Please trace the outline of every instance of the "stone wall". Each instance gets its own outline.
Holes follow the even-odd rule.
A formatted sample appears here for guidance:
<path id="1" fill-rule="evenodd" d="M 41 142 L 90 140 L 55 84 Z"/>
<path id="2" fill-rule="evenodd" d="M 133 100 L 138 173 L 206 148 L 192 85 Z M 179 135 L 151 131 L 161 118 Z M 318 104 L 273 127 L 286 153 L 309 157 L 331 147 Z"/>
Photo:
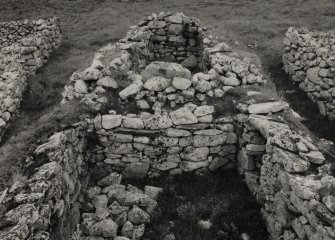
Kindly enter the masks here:
<path id="1" fill-rule="evenodd" d="M 95 120 L 99 141 L 97 160 L 107 167 L 109 164 L 116 171 L 120 171 L 126 177 L 137 177 L 141 178 L 149 176 L 159 176 L 161 172 L 166 172 L 174 175 L 192 171 L 209 169 L 210 171 L 214 171 L 220 167 L 233 168 L 236 149 L 237 136 L 234 132 L 234 128 L 231 118 L 221 118 L 214 121 L 213 119 L 214 107 L 206 105 L 202 106 L 197 106 L 194 104 L 189 104 L 181 108 L 171 112 L 158 115 L 147 113 L 143 113 L 139 115 L 130 114 L 126 116 L 118 115 L 108 115 L 98 116 Z"/>
<path id="2" fill-rule="evenodd" d="M 87 165 L 85 164 L 87 157 L 87 152 L 86 139 L 88 128 L 88 124 L 83 124 L 66 131 L 57 133 L 51 136 L 47 142 L 36 149 L 34 155 L 29 161 L 33 170 L 27 181 L 19 181 L 14 183 L 10 189 L 6 189 L 1 195 L 0 200 L 2 209 L 1 211 L 0 238 L 5 240 L 22 239 L 50 239 L 50 233 L 55 233 L 53 239 L 68 239 L 68 237 L 75 229 L 80 216 L 78 207 L 77 198 L 85 181 L 87 173 Z"/>
<path id="3" fill-rule="evenodd" d="M 152 60 L 164 60 L 174 62 L 182 63 L 182 65 L 187 65 L 193 67 L 197 67 L 201 62 L 202 49 L 203 47 L 204 30 L 200 25 L 199 20 L 187 17 L 181 13 L 175 14 L 168 14 L 160 13 L 162 14 L 146 17 L 140 21 L 137 27 L 131 29 L 128 33 L 126 37 L 127 40 L 135 41 L 139 39 L 148 41 L 149 59 Z"/>
<path id="4" fill-rule="evenodd" d="M 130 239 L 137 240 L 141 239 L 145 230 L 145 224 L 150 223 L 150 216 L 154 214 L 158 205 L 156 201 L 162 189 L 146 185 L 144 191 L 130 185 L 121 185 L 122 176 L 108 167 L 104 167 L 105 171 L 101 170 L 100 166 L 95 162 L 94 142 L 90 139 L 94 139 L 94 121 L 88 119 L 73 125 L 70 129 L 52 135 L 47 142 L 39 146 L 29 159 L 25 168 L 30 169 L 31 173 L 26 181 L 20 180 L 14 183 L 10 189 L 4 190 L 0 196 L 1 215 L 0 228 L 0 238 L 4 240 L 24 239 L 45 240 L 52 239 L 56 240 L 81 239 L 115 239 L 126 240 Z"/>
<path id="5" fill-rule="evenodd" d="M 0 40 L 1 58 L 8 56 L 14 56 L 18 62 L 22 64 L 23 69 L 29 73 L 27 74 L 34 74 L 36 70 L 45 62 L 53 50 L 59 47 L 61 42 L 61 38 L 60 23 L 58 18 L 48 18 L 50 19 L 30 20 L 11 22 L 4 22 L 0 23 L 0 30 L 1 36 Z"/>
<path id="6" fill-rule="evenodd" d="M 322 115 L 328 116 L 331 121 L 335 119 L 335 69 L 335 31 L 325 32 L 318 32 L 316 31 L 310 32 L 305 28 L 297 29 L 291 27 L 287 32 L 284 40 L 285 48 L 283 56 L 283 60 L 285 72 L 298 84 L 301 89 L 307 93 L 309 98 L 316 102 Z"/>
<path id="7" fill-rule="evenodd" d="M 249 58 L 239 55 L 223 42 L 219 43 L 206 31 L 204 27 L 200 27 L 198 20 L 187 17 L 180 13 L 172 14 L 162 14 L 150 16 L 141 21 L 138 26 L 133 26 L 125 38 L 114 44 L 110 44 L 104 47 L 97 52 L 90 67 L 74 73 L 71 78 L 63 93 L 63 103 L 77 98 L 94 109 L 98 110 L 108 102 L 106 95 L 111 94 L 110 90 L 118 90 L 126 82 L 130 87 L 126 90 L 122 89 L 121 100 L 138 93 L 137 100 L 147 97 L 154 101 L 158 97 L 151 94 L 152 90 L 147 88 L 149 77 L 164 77 L 172 81 L 174 77 L 181 78 L 175 80 L 175 85 L 167 89 L 162 98 L 171 102 L 172 106 L 183 103 L 196 98 L 202 103 L 206 97 L 222 97 L 224 93 L 235 87 L 250 85 L 263 85 L 266 81 L 261 72 L 260 67 L 251 62 Z M 178 37 L 183 41 L 170 51 L 169 42 L 164 41 L 152 43 L 152 38 L 173 38 L 177 36 L 169 33 L 171 26 L 187 32 Z M 199 53 L 194 53 L 188 42 L 194 42 L 193 34 L 199 34 L 195 47 Z M 182 82 L 186 78 L 192 82 L 184 83 L 178 89 L 178 81 Z M 189 64 L 192 59 L 181 60 L 189 56 L 195 60 L 195 64 Z M 158 73 L 159 68 L 162 71 L 170 71 L 166 74 Z M 157 54 L 152 45 L 160 49 Z M 165 88 L 155 92 L 163 92 Z M 191 33 L 197 29 L 198 32 Z M 158 35 L 161 30 L 162 35 Z M 183 47 L 178 45 L 183 43 Z M 165 61 L 157 61 L 166 59 Z"/>
<path id="8" fill-rule="evenodd" d="M 19 109 L 23 94 L 27 85 L 27 77 L 34 74 L 39 67 L 45 62 L 53 50 L 54 50 L 60 46 L 61 37 L 59 21 L 56 17 L 44 20 L 32 21 L 27 20 L 20 22 L 6 22 L 0 23 L 0 31 L 1 35 L 0 40 L 0 138 L 3 134 L 5 129 L 15 113 Z"/>
<path id="9" fill-rule="evenodd" d="M 258 108 L 265 109 L 260 105 L 250 104 L 246 113 L 237 115 L 239 141 L 238 166 L 240 173 L 245 175 L 246 183 L 262 206 L 262 214 L 272 239 L 314 239 L 335 239 L 334 223 L 335 211 L 335 200 L 334 193 L 335 181 L 333 169 L 334 167 L 309 136 L 291 127 L 279 113 L 271 116 L 260 115 L 265 113 L 254 110 Z M 274 104 L 279 105 L 273 102 L 269 109 L 274 109 Z"/>
<path id="10" fill-rule="evenodd" d="M 199 57 L 203 72 L 191 72 L 191 68 L 177 63 L 152 61 L 170 54 L 178 61 L 174 51 L 181 51 L 181 56 L 188 57 L 191 37 L 187 38 L 185 49 L 168 51 L 169 42 L 158 43 L 164 51 L 155 51 L 158 41 L 150 37 L 169 32 L 172 24 L 177 24 L 183 31 L 190 25 L 184 24 L 186 17 L 180 14 L 155 14 L 131 29 L 126 38 L 115 44 L 110 44 L 99 50 L 89 68 L 73 74 L 63 94 L 63 102 L 79 99 L 96 110 L 100 110 L 104 105 L 115 110 L 102 110 L 96 117 L 74 125 L 68 130 L 53 135 L 48 142 L 38 147 L 30 161 L 30 169 L 36 167 L 26 182 L 16 183 L 8 190 L 3 191 L 0 197 L 3 214 L 0 223 L 0 239 L 29 238 L 38 239 L 90 239 L 139 240 L 144 235 L 145 227 L 157 206 L 156 198 L 161 190 L 147 185 L 144 191 L 130 185 L 121 185 L 122 176 L 135 178 L 154 177 L 162 173 L 175 174 L 192 171 L 200 174 L 220 168 L 226 170 L 238 168 L 239 172 L 244 175 L 248 186 L 262 206 L 262 212 L 272 239 L 298 240 L 334 239 L 335 207 L 335 181 L 331 160 L 311 137 L 291 124 L 287 119 L 296 117 L 287 103 L 263 97 L 259 91 L 249 91 L 235 100 L 237 115 L 222 117 L 218 105 L 224 102 L 227 92 L 236 87 L 240 87 L 242 92 L 250 85 L 266 83 L 259 66 L 233 52 L 225 43 L 208 42 L 202 37 L 202 44 L 196 45 L 202 52 L 194 56 Z M 111 97 L 118 100 L 117 104 L 108 105 Z M 16 64 L 6 64 L 6 68 L 15 69 Z M 134 110 L 127 106 L 136 102 Z M 80 223 L 80 228 L 75 230 L 76 223 Z"/>

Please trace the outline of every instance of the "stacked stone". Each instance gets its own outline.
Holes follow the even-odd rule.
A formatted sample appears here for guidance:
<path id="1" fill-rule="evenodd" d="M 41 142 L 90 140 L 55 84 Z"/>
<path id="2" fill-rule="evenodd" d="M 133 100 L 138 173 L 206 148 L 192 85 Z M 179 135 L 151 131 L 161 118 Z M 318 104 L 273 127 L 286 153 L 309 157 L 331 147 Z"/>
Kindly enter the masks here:
<path id="1" fill-rule="evenodd" d="M 200 26 L 199 20 L 187 17 L 181 13 L 174 14 L 166 13 L 160 13 L 159 15 L 154 14 L 141 20 L 137 27 L 133 28 L 127 35 L 126 40 L 135 40 L 135 41 L 139 39 L 148 41 L 148 49 L 150 53 L 149 58 L 151 60 L 160 60 L 165 59 L 174 62 L 182 63 L 190 67 L 196 68 L 201 62 L 204 33 L 207 29 Z"/>
<path id="2" fill-rule="evenodd" d="M 335 230 L 333 226 L 335 222 L 335 191 L 335 179 L 332 175 L 331 166 L 309 136 L 293 131 L 280 115 L 276 115 L 288 107 L 285 103 L 275 102 L 268 103 L 250 104 L 246 107 L 242 107 L 245 113 L 237 115 L 236 119 L 239 124 L 240 149 L 238 155 L 238 163 L 240 172 L 245 175 L 247 185 L 263 206 L 262 213 L 267 225 L 268 230 L 273 239 L 335 239 Z M 271 116 L 264 116 L 269 113 L 275 115 Z"/>
<path id="3" fill-rule="evenodd" d="M 100 110 L 103 104 L 107 104 L 107 99 L 104 95 L 107 91 L 114 90 L 118 88 L 118 84 L 109 74 L 104 71 L 105 68 L 99 60 L 95 60 L 90 67 L 81 72 L 75 72 L 71 77 L 72 84 L 65 86 L 65 90 L 62 94 L 63 97 L 62 102 L 63 104 L 69 101 L 76 99 L 81 99 L 81 103 L 82 102 L 91 108 L 96 110 Z"/>
<path id="4" fill-rule="evenodd" d="M 232 51 L 226 43 L 220 43 L 212 47 L 205 48 L 204 53 L 204 61 L 206 66 L 210 69 L 207 73 L 214 75 L 219 81 L 223 86 L 223 90 L 227 91 L 235 87 L 246 85 L 261 85 L 267 83 L 263 76 L 261 72 L 260 67 L 253 63 L 252 63 L 250 59 L 246 57 L 243 57 Z"/>
<path id="5" fill-rule="evenodd" d="M 0 42 L 0 46 L 5 47 L 9 46 L 15 43 L 24 42 L 24 39 L 28 37 L 35 36 L 39 37 L 46 36 L 47 31 L 53 31 L 59 27 L 55 27 L 55 25 L 59 25 L 59 20 L 56 18 L 48 18 L 50 19 L 28 20 L 20 21 L 0 22 L 0 31 L 1 35 Z M 60 33 L 55 33 L 58 35 Z"/>
<path id="6" fill-rule="evenodd" d="M 335 32 L 331 31 L 326 33 L 314 31 L 310 32 L 306 29 L 297 29 L 290 27 L 287 32 L 284 40 L 285 48 L 283 56 L 283 60 L 285 72 L 292 77 L 293 80 L 298 83 L 300 88 L 307 93 L 309 98 L 316 102 L 322 115 L 328 116 L 330 120 L 335 120 L 335 47 Z"/>
<path id="7" fill-rule="evenodd" d="M 265 152 L 265 148 L 266 140 L 255 128 L 250 125 L 245 124 L 242 130 L 241 134 L 239 134 L 239 151 L 237 156 L 238 164 L 238 171 L 242 174 L 246 171 L 251 171 L 259 172 L 262 165 L 261 159 Z"/>
<path id="8" fill-rule="evenodd" d="M 184 104 L 188 102 L 194 102 L 202 105 L 206 104 L 207 98 L 219 98 L 223 97 L 225 93 L 235 87 L 239 86 L 242 82 L 235 73 L 230 72 L 226 73 L 231 77 L 226 77 L 221 75 L 212 68 L 208 73 L 196 73 L 193 76 L 189 70 L 176 63 L 156 62 L 151 62 L 141 74 L 133 74 L 128 78 L 132 79 L 133 83 L 121 91 L 119 95 L 121 99 L 126 99 L 133 96 L 137 102 L 137 106 L 141 109 L 147 109 L 151 108 L 155 111 L 156 109 L 166 105 L 174 108 L 178 105 Z M 250 74 L 246 76 L 253 75 L 254 74 Z"/>
<path id="9" fill-rule="evenodd" d="M 25 70 L 30 74 L 34 74 L 37 68 L 41 67 L 52 51 L 60 46 L 61 39 L 61 35 L 59 23 L 59 19 L 55 18 L 50 18 L 48 19 L 42 19 L 35 21 L 26 20 L 21 22 L 10 22 L 0 23 L 0 31 L 2 34 L 2 38 L 0 44 L 1 54 L 5 56 L 12 55 L 16 57 L 18 62 L 20 62 Z"/>
<path id="10" fill-rule="evenodd" d="M 59 47 L 61 38 L 59 26 L 59 20 L 55 18 L 50 18 L 50 19 L 34 21 L 12 22 L 0 23 L 0 32 L 3 33 L 0 44 L 0 89 L 0 138 L 8 124 L 8 123 L 19 108 L 22 98 L 23 93 L 27 85 L 27 76 L 35 73 L 36 69 L 42 66 L 42 65 L 53 50 Z"/>
<path id="11" fill-rule="evenodd" d="M 244 58 L 235 53 L 224 43 L 216 43 L 200 26 L 197 20 L 187 17 L 180 13 L 171 15 L 162 13 L 158 15 L 154 14 L 144 19 L 136 26 L 131 27 L 125 38 L 114 44 L 109 44 L 98 51 L 93 60 L 91 66 L 83 71 L 73 73 L 70 84 L 65 87 L 62 103 L 75 99 L 79 99 L 94 109 L 99 110 L 106 101 L 107 88 L 117 89 L 117 82 L 132 82 L 129 86 L 120 92 L 121 101 L 131 96 L 136 98 L 141 109 L 154 108 L 158 105 L 167 103 L 173 107 L 194 100 L 204 105 L 206 97 L 221 97 L 228 91 L 238 86 L 255 84 L 260 85 L 266 82 L 261 73 L 259 67 L 252 63 L 248 58 Z M 196 68 L 206 71 L 197 73 L 192 76 L 190 71 Z M 168 39 L 185 42 L 186 46 L 181 46 L 180 43 L 171 43 Z M 159 81 L 163 86 L 153 89 L 151 85 Z M 181 35 L 170 35 L 169 31 L 176 32 L 178 28 Z M 197 33 L 199 39 L 187 38 Z M 195 41 L 197 46 L 188 46 L 189 42 L 192 45 Z M 161 62 L 154 60 L 166 60 Z M 163 71 L 168 71 L 167 75 Z M 102 80 L 103 85 L 99 84 Z M 186 57 L 188 58 L 182 61 Z"/>
<path id="12" fill-rule="evenodd" d="M 112 172 L 98 180 L 96 187 L 87 188 L 86 183 L 89 173 L 87 168 L 91 153 L 87 152 L 87 142 L 88 132 L 93 132 L 93 120 L 87 120 L 76 124 L 69 130 L 52 135 L 47 142 L 38 147 L 33 158 L 29 160 L 32 164 L 43 159 L 42 165 L 38 167 L 33 175 L 25 182 L 15 182 L 10 189 L 6 189 L 0 196 L 0 205 L 4 213 L 1 215 L 0 238 L 6 240 L 31 238 L 38 240 L 46 240 L 56 238 L 69 239 L 74 231 L 76 235 L 75 227 L 80 224 L 80 238 L 89 239 L 96 237 L 119 240 L 133 239 L 138 240 L 142 238 L 145 230 L 145 224 L 149 223 L 151 216 L 155 211 L 158 205 L 156 200 L 163 189 L 146 185 L 144 191 L 130 185 L 121 185 L 122 175 Z M 70 216 L 80 214 L 84 210 L 81 220 Z M 71 220 L 71 224 L 62 224 Z"/>
<path id="13" fill-rule="evenodd" d="M 0 139 L 1 141 L 1 136 L 4 132 L 7 127 L 8 127 L 8 123 L 16 112 L 19 109 L 23 94 L 27 84 L 27 79 L 20 65 L 13 59 L 6 58 L 6 62 L 3 58 L 2 63 L 5 63 L 6 67 L 5 66 L 5 71 L 0 77 Z"/>
<path id="14" fill-rule="evenodd" d="M 206 105 L 202 106 L 198 106 L 194 104 L 188 104 L 183 107 L 169 113 L 165 112 L 159 114 L 141 113 L 140 115 L 130 114 L 125 116 L 113 114 L 97 116 L 95 120 L 95 124 L 99 138 L 99 144 L 96 154 L 96 161 L 103 162 L 106 166 L 110 165 L 116 170 L 120 171 L 126 177 L 133 177 L 140 178 L 157 176 L 162 172 L 168 172 L 175 175 L 185 172 L 208 169 L 212 171 L 216 170 L 221 167 L 225 168 L 229 168 L 233 167 L 233 161 L 235 157 L 237 137 L 232 124 L 232 119 L 228 118 L 213 120 L 214 107 Z"/>
<path id="15" fill-rule="evenodd" d="M 97 237 L 118 240 L 137 240 L 141 239 L 145 231 L 145 225 L 149 223 L 152 215 L 155 211 L 158 205 L 156 200 L 163 189 L 150 186 L 146 186 L 144 191 L 141 190 L 131 185 L 126 186 L 120 184 L 122 176 L 116 173 L 111 173 L 110 175 L 100 180 L 97 186 L 87 189 L 88 200 L 86 209 L 93 209 L 89 212 L 82 213 L 81 232 L 81 237 L 88 236 L 92 236 L 84 239 L 92 239 L 92 237 Z"/>
<path id="16" fill-rule="evenodd" d="M 30 160 L 32 164 L 41 163 L 27 181 L 16 181 L 10 188 L 3 191 L 0 198 L 0 204 L 2 211 L 1 215 L 0 234 L 0 239 L 6 240 L 19 239 L 29 239 L 43 240 L 51 239 L 51 235 L 52 231 L 57 232 L 59 239 L 68 239 L 67 233 L 72 233 L 71 224 L 63 224 L 69 216 L 77 214 L 78 207 L 76 202 L 82 186 L 81 178 L 87 174 L 84 164 L 85 159 L 86 141 L 86 133 L 88 125 L 84 123 L 67 131 L 57 133 L 51 136 L 48 141 L 36 149 L 34 157 Z"/>

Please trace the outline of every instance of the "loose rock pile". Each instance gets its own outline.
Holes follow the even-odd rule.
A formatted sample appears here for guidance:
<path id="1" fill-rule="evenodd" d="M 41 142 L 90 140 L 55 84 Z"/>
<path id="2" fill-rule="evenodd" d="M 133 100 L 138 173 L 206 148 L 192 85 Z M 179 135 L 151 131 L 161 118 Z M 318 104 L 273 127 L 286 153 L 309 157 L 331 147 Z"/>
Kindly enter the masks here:
<path id="1" fill-rule="evenodd" d="M 88 189 L 87 194 L 90 201 L 87 204 L 87 209 L 91 209 L 94 211 L 82 213 L 81 236 L 91 236 L 108 238 L 112 238 L 118 240 L 125 240 L 130 239 L 137 240 L 141 239 L 145 231 L 145 224 L 149 223 L 151 216 L 155 211 L 158 205 L 156 201 L 160 192 L 162 192 L 162 189 L 150 186 L 145 186 L 144 192 L 131 185 L 126 186 L 120 184 L 122 176 L 116 173 L 112 173 L 99 181 L 97 186 Z M 92 238 L 84 238 L 88 240 Z"/>
<path id="2" fill-rule="evenodd" d="M 260 85 L 266 82 L 261 73 L 259 67 L 252 63 L 248 58 L 244 58 L 231 50 L 226 43 L 217 43 L 211 35 L 207 34 L 203 27 L 199 25 L 198 20 L 186 17 L 182 14 L 165 14 L 151 16 L 140 22 L 138 26 L 133 26 L 125 38 L 115 44 L 104 47 L 96 54 L 90 67 L 82 71 L 74 73 L 71 78 L 71 84 L 66 86 L 63 95 L 63 103 L 75 99 L 79 99 L 94 109 L 98 110 L 107 102 L 106 93 L 113 89 L 117 89 L 122 81 L 132 83 L 120 92 L 120 99 L 124 100 L 131 96 L 138 100 L 138 105 L 144 109 L 149 108 L 148 103 L 165 104 L 166 101 L 170 102 L 171 107 L 197 99 L 201 103 L 205 104 L 205 97 L 222 97 L 226 92 L 235 87 L 245 85 Z M 178 47 L 170 49 L 172 43 L 153 39 L 171 39 L 172 35 L 168 35 L 169 30 L 164 30 L 165 26 L 169 29 L 179 28 L 183 35 L 176 38 L 185 40 L 175 43 Z M 187 37 L 195 33 L 195 31 L 199 31 L 195 47 L 188 44 L 195 41 Z M 206 71 L 192 75 L 190 71 L 196 69 Z M 191 55 L 180 64 L 170 62 L 172 61 L 181 62 L 187 55 Z M 154 89 L 151 85 L 160 82 L 160 86 Z M 195 65 L 188 64 L 193 57 Z M 155 61 L 168 58 L 168 61 Z M 194 49 L 197 53 L 186 49 Z M 163 74 L 159 71 L 168 71 Z M 160 50 L 155 52 L 152 48 Z M 172 24 L 168 21 L 177 22 Z"/>
<path id="3" fill-rule="evenodd" d="M 4 133 L 4 129 L 8 127 L 8 123 L 15 113 L 19 108 L 23 93 L 27 85 L 27 76 L 34 74 L 37 69 L 45 62 L 53 50 L 59 47 L 61 39 L 59 24 L 59 20 L 56 18 L 52 18 L 44 20 L 42 19 L 35 21 L 26 20 L 21 22 L 4 22 L 0 23 L 0 103 L 0 137 Z"/>
<path id="4" fill-rule="evenodd" d="M 328 116 L 331 121 L 335 119 L 335 54 L 335 32 L 331 31 L 326 33 L 313 31 L 311 32 L 304 28 L 300 29 L 289 28 L 284 39 L 285 48 L 283 56 L 284 70 L 290 75 L 294 81 L 298 83 L 300 88 L 307 93 L 309 98 L 316 102 L 322 115 Z"/>

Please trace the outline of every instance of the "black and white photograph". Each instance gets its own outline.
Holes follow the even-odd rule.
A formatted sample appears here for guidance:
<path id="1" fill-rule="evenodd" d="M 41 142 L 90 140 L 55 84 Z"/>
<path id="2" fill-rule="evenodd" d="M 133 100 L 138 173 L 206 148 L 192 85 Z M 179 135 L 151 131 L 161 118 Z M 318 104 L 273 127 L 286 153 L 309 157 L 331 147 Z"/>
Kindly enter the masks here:
<path id="1" fill-rule="evenodd" d="M 0 0 L 0 240 L 335 240 L 335 0 Z"/>

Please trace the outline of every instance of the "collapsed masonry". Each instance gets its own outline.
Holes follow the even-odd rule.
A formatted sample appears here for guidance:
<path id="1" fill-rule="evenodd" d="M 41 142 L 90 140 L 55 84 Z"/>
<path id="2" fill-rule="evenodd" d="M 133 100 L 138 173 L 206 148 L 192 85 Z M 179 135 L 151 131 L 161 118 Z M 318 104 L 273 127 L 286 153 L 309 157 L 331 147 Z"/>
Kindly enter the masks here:
<path id="1" fill-rule="evenodd" d="M 9 122 L 18 110 L 22 101 L 22 97 L 27 85 L 27 77 L 35 74 L 36 70 L 42 66 L 53 51 L 60 46 L 61 36 L 59 21 L 57 18 L 52 18 L 48 19 L 42 19 L 35 21 L 26 20 L 14 22 L 4 22 L 0 23 L 0 109 L 0 138 L 8 126 Z"/>
<path id="2" fill-rule="evenodd" d="M 335 36 L 335 31 L 325 32 L 316 32 L 318 31 L 309 32 L 306 28 L 297 29 L 290 27 L 287 32 L 284 40 L 285 48 L 283 56 L 283 60 L 285 72 L 292 77 L 293 80 L 298 83 L 300 88 L 305 92 L 307 92 L 309 98 L 316 102 L 321 114 L 328 117 L 331 121 L 335 119 Z"/>
<path id="3" fill-rule="evenodd" d="M 185 103 L 196 98 L 201 102 L 205 101 L 206 96 L 213 96 L 222 97 L 224 93 L 237 86 L 246 85 L 261 84 L 265 82 L 258 68 L 248 59 L 240 57 L 224 43 L 217 43 L 213 36 L 209 34 L 205 27 L 202 27 L 196 19 L 187 17 L 182 14 L 162 14 L 147 17 L 140 22 L 139 26 L 133 26 L 124 39 L 114 44 L 110 44 L 97 51 L 91 66 L 83 71 L 74 73 L 71 78 L 63 93 L 63 102 L 78 99 L 95 109 L 99 109 L 108 101 L 104 94 L 119 87 L 122 82 L 133 83 L 120 94 L 121 99 L 127 99 L 129 95 L 136 95 L 137 104 L 143 108 L 149 107 L 142 99 L 146 95 L 152 103 L 156 103 L 156 99 L 161 96 L 150 96 L 151 93 L 163 92 L 164 96 L 158 102 L 164 102 L 168 97 L 172 107 Z M 147 67 L 151 68 L 147 71 L 157 71 L 166 69 L 167 73 L 155 73 L 158 78 L 162 74 L 167 76 L 167 80 L 176 77 L 192 80 L 192 84 L 188 83 L 181 88 L 170 87 L 165 91 L 149 89 L 144 85 L 147 91 L 140 91 L 148 76 L 143 72 L 143 77 L 138 75 Z M 190 69 L 194 72 L 202 71 L 192 77 L 190 71 L 184 68 Z M 166 63 L 154 61 L 159 59 L 169 59 Z M 184 67 L 174 62 L 181 62 Z M 185 75 L 178 75 L 185 71 Z M 153 61 L 152 65 L 148 66 Z"/>
<path id="4" fill-rule="evenodd" d="M 0 199 L 4 211 L 0 227 L 0 239 L 111 239 L 118 240 L 141 239 L 145 231 L 145 226 L 157 209 L 157 197 L 161 189 L 149 186 L 143 190 L 121 183 L 121 176 L 131 178 L 155 177 L 164 174 L 180 174 L 191 171 L 202 174 L 220 169 L 230 170 L 237 169 L 245 176 L 247 184 L 262 206 L 262 212 L 272 239 L 333 239 L 335 235 L 335 181 L 331 159 L 315 141 L 286 120 L 294 117 L 287 103 L 264 98 L 261 92 L 248 90 L 253 85 L 265 83 L 259 67 L 235 53 L 224 43 L 216 43 L 203 49 L 202 64 L 209 71 L 195 73 L 177 63 L 153 61 L 141 57 L 134 63 L 131 48 L 147 43 L 139 40 L 135 42 L 124 40 L 103 48 L 96 54 L 91 67 L 73 75 L 70 84 L 65 88 L 64 101 L 79 99 L 95 109 L 101 109 L 103 105 L 116 110 L 102 111 L 96 117 L 74 124 L 68 129 L 50 136 L 49 141 L 38 147 L 28 163 L 35 168 L 26 182 L 17 182 L 10 188 L 2 192 Z M 233 88 L 245 88 L 248 96 L 241 96 L 235 105 L 235 112 L 222 116 L 214 102 L 224 103 L 225 96 Z M 136 112 L 125 113 L 115 106 L 108 106 L 108 94 L 116 94 L 120 105 L 136 101 Z M 172 18 L 185 15 L 160 14 L 149 17 L 149 26 L 158 19 Z M 129 83 L 121 90 L 121 80 Z M 76 230 L 77 223 L 81 227 Z"/>

